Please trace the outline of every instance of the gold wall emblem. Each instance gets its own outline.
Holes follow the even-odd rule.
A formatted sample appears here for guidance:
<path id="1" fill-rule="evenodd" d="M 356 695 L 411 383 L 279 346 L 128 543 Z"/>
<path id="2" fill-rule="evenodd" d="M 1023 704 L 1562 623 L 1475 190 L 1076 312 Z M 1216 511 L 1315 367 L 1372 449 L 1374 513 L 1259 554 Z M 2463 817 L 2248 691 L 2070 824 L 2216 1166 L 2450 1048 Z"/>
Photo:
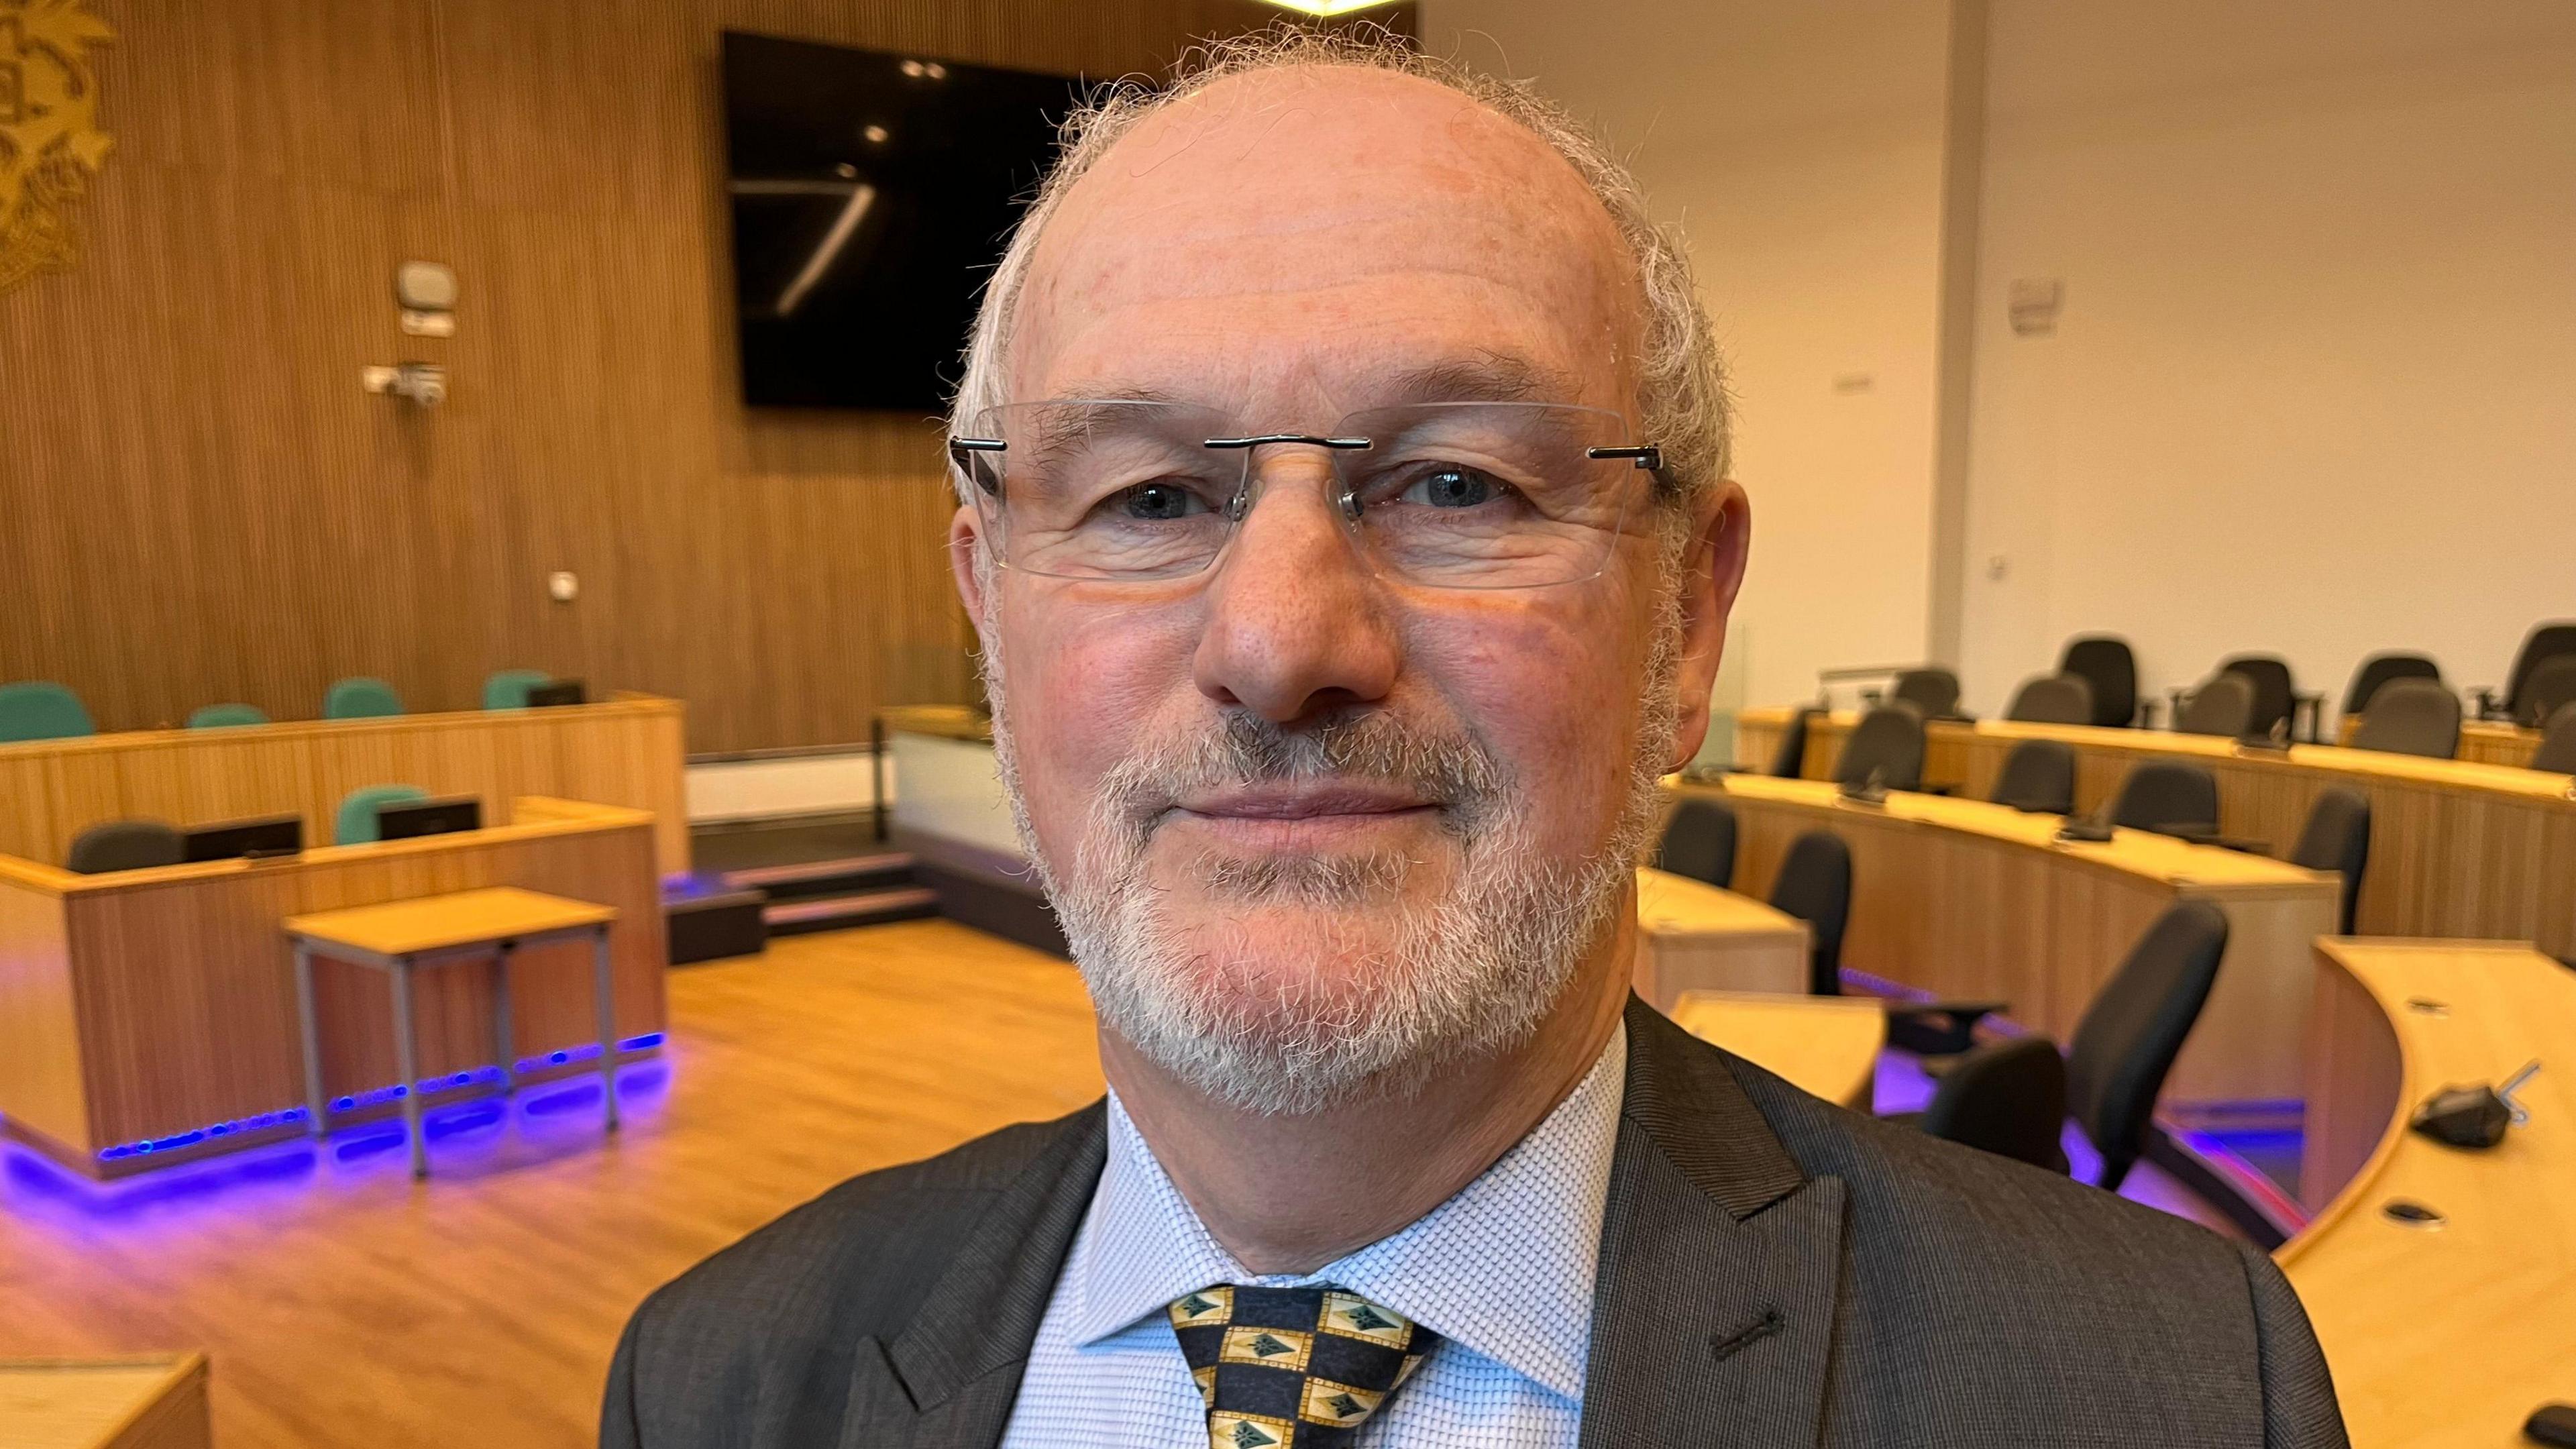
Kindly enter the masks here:
<path id="1" fill-rule="evenodd" d="M 88 48 L 114 40 L 112 27 L 83 8 L 86 0 L 0 0 L 0 295 L 41 272 L 67 270 L 74 260 L 77 238 L 69 208 L 87 194 L 90 178 L 101 169 L 113 140 L 97 126 L 98 82 L 87 60 Z"/>

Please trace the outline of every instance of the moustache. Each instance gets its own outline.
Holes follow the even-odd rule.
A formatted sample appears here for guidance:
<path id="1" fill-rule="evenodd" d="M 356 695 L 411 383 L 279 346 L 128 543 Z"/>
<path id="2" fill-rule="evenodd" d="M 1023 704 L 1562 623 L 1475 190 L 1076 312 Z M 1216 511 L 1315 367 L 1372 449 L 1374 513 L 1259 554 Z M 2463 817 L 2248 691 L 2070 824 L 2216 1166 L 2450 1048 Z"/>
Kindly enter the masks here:
<path id="1" fill-rule="evenodd" d="M 1463 728 L 1433 726 L 1381 709 L 1338 712 L 1291 729 L 1247 712 L 1227 712 L 1211 727 L 1153 739 L 1111 769 L 1101 782 L 1100 803 L 1111 820 L 1141 834 L 1183 798 L 1235 788 L 1318 779 L 1377 782 L 1403 786 L 1444 810 L 1454 829 L 1469 829 L 1500 804 L 1508 776 L 1492 751 Z"/>

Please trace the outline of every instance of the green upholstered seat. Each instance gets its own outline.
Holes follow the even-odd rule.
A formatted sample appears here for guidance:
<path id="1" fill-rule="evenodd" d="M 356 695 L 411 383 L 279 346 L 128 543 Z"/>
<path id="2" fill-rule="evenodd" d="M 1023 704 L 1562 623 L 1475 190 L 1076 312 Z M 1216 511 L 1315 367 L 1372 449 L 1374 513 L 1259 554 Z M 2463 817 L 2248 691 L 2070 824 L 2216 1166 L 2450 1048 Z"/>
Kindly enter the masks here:
<path id="1" fill-rule="evenodd" d="M 405 713 L 401 699 L 392 686 L 380 679 L 360 676 L 341 679 L 330 686 L 323 708 L 323 717 L 327 719 L 346 719 L 397 716 Z"/>
<path id="2" fill-rule="evenodd" d="M 48 681 L 25 681 L 0 685 L 0 743 L 84 736 L 96 733 L 95 725 L 79 698 L 67 687 Z"/>
<path id="3" fill-rule="evenodd" d="M 530 690 L 552 682 L 552 676 L 544 671 L 513 669 L 495 672 L 487 678 L 483 690 L 483 706 L 486 710 L 527 709 Z"/>
<path id="4" fill-rule="evenodd" d="M 269 715 L 254 706 L 241 703 L 220 703 L 200 707 L 191 713 L 186 723 L 189 729 L 222 728 L 261 725 L 271 722 Z"/>
<path id="5" fill-rule="evenodd" d="M 341 845 L 376 842 L 381 839 L 378 812 L 387 807 L 419 803 L 430 798 L 427 790 L 407 785 L 378 785 L 352 791 L 342 802 L 335 816 L 334 843 Z"/>

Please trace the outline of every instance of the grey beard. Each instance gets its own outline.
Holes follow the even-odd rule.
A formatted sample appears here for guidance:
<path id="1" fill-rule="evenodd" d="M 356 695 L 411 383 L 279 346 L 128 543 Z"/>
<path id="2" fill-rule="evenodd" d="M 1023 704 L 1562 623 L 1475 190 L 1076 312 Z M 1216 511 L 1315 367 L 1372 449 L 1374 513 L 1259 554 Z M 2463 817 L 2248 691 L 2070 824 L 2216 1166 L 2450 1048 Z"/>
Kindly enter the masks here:
<path id="1" fill-rule="evenodd" d="M 1672 734 L 1678 629 L 1659 626 L 1624 802 L 1605 840 L 1576 860 L 1541 857 L 1508 772 L 1469 735 L 1430 734 L 1384 711 L 1361 711 L 1290 731 L 1238 711 L 1207 732 L 1151 742 L 1105 775 L 1072 860 L 1058 865 L 1041 853 L 1024 804 L 999 661 L 984 660 L 999 768 L 1025 848 L 1040 873 L 1102 1022 L 1154 1065 L 1224 1105 L 1265 1115 L 1309 1114 L 1367 1097 L 1407 1097 L 1443 1065 L 1507 1052 L 1529 1041 L 1613 924 L 1661 806 L 1661 753 Z M 1397 919 L 1391 941 L 1348 982 L 1261 970 L 1252 941 L 1221 948 L 1190 944 L 1145 872 L 1144 855 L 1160 812 L 1186 794 L 1254 782 L 1329 777 L 1398 781 L 1441 805 L 1462 866 L 1450 893 Z M 1355 907 L 1389 899 L 1419 862 L 1394 853 L 1210 862 L 1200 882 L 1218 900 Z"/>

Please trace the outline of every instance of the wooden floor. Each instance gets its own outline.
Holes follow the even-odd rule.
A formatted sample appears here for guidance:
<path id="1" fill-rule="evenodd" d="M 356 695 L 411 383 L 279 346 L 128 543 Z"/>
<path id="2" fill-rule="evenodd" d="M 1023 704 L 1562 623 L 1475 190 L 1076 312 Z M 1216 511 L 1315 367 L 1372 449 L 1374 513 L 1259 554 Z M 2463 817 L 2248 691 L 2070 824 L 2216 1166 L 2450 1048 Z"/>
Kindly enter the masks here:
<path id="1" fill-rule="evenodd" d="M 0 1357 L 200 1349 L 210 1354 L 216 1439 L 226 1449 L 260 1446 L 573 1446 L 592 1440 L 598 1391 L 619 1327 L 643 1294 L 706 1255 L 847 1176 L 927 1155 L 1009 1122 L 1056 1116 L 1097 1096 L 1101 1085 L 1086 996 L 1068 964 L 943 921 L 783 939 L 764 957 L 673 971 L 667 1063 L 629 1067 L 620 1098 L 629 1115 L 619 1140 L 601 1145 L 595 1083 L 531 1089 L 516 1109 L 452 1112 L 449 1136 L 432 1135 L 433 1181 L 415 1186 L 387 1129 L 359 1129 L 316 1150 L 295 1144 L 98 1193 L 13 1147 L 0 1168 Z"/>

